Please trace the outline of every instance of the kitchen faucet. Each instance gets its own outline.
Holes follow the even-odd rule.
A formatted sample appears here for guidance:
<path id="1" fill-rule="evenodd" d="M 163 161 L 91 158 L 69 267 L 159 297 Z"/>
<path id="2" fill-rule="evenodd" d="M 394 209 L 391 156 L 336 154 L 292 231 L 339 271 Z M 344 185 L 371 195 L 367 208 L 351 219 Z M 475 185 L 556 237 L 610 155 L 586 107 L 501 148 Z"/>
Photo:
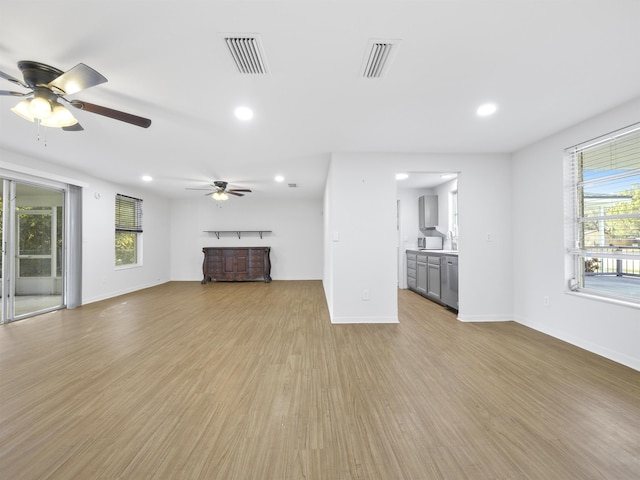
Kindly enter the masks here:
<path id="1" fill-rule="evenodd" d="M 454 235 L 453 231 L 449 230 L 447 233 L 447 238 L 450 242 L 450 249 L 453 250 L 457 250 L 457 246 L 455 241 L 454 240 Z"/>

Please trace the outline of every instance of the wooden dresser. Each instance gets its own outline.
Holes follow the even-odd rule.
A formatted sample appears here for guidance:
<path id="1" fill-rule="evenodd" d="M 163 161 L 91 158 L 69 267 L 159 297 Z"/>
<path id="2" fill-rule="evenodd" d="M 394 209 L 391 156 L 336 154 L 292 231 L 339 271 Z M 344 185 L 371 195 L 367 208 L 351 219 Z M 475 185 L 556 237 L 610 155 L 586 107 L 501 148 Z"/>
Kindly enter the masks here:
<path id="1" fill-rule="evenodd" d="M 270 271 L 271 267 L 270 260 L 270 247 L 206 247 L 202 249 L 204 254 L 203 269 L 203 279 L 201 283 L 205 284 L 209 281 L 260 281 L 271 282 Z"/>

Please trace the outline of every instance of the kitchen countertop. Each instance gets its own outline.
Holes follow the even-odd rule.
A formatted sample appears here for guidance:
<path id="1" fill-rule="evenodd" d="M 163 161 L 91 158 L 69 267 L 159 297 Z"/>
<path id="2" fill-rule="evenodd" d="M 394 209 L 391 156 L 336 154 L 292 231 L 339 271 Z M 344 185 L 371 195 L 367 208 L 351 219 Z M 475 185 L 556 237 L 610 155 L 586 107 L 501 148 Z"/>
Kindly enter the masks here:
<path id="1" fill-rule="evenodd" d="M 441 250 L 420 249 L 409 249 L 405 250 L 408 252 L 423 253 L 434 254 L 445 255 L 458 256 L 459 251 L 455 250 L 447 250 L 439 249 Z"/>

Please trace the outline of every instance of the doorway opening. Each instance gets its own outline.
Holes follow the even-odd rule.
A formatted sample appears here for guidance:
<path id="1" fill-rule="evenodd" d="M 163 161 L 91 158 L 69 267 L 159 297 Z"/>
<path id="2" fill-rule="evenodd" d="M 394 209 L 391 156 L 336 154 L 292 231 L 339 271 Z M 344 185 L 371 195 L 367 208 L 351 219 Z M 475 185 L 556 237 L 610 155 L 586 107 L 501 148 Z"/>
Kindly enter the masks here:
<path id="1" fill-rule="evenodd" d="M 458 250 L 460 237 L 458 220 L 459 216 L 458 188 L 459 172 L 448 171 L 423 171 L 421 172 L 407 172 L 404 178 L 397 177 L 396 184 L 398 207 L 398 284 L 400 288 L 407 288 L 406 255 L 406 250 L 418 249 L 418 239 L 425 236 L 434 236 L 442 238 L 442 249 L 447 250 Z M 419 197 L 424 195 L 437 196 L 437 221 L 431 230 L 420 230 L 419 213 Z"/>
<path id="2" fill-rule="evenodd" d="M 33 184 L 4 178 L 1 182 L 0 209 L 0 235 L 3 246 L 0 273 L 2 312 L 1 323 L 6 323 L 49 311 L 65 307 L 65 188 Z"/>

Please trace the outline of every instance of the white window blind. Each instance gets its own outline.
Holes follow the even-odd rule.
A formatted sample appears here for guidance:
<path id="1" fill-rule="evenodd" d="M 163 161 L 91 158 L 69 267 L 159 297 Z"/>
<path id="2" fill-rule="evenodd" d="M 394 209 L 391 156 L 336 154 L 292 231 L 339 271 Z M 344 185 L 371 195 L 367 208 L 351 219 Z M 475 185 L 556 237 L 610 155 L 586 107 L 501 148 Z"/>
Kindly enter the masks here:
<path id="1" fill-rule="evenodd" d="M 589 289 L 613 297 L 627 297 L 640 303 L 640 124 L 630 127 L 573 147 L 566 150 L 567 166 L 567 195 L 569 207 L 566 220 L 567 250 L 572 257 L 575 278 L 571 285 L 574 290 Z"/>
<path id="2" fill-rule="evenodd" d="M 115 222 L 115 228 L 117 232 L 127 232 L 142 233 L 142 200 L 133 197 L 117 194 L 116 197 L 116 207 L 115 211 L 116 215 Z"/>

